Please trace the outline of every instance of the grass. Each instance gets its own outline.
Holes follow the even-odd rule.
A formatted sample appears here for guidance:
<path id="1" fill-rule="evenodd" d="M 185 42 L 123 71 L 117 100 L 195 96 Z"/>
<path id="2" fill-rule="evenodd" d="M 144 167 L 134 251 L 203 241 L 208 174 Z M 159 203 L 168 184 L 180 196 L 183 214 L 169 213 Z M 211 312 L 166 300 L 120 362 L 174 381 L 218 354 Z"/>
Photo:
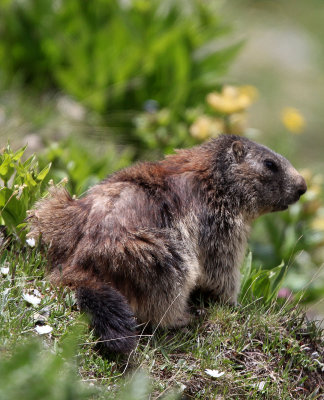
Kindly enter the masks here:
<path id="1" fill-rule="evenodd" d="M 13 244 L 8 248 L 1 251 L 0 298 L 0 399 L 70 399 L 88 398 L 95 399 L 243 399 L 321 399 L 324 395 L 324 352 L 323 333 L 316 323 L 308 321 L 297 306 L 276 303 L 266 307 L 258 300 L 232 308 L 215 304 L 207 306 L 201 302 L 192 305 L 196 318 L 188 328 L 175 331 L 157 329 L 152 332 L 143 326 L 139 327 L 140 334 L 137 349 L 128 357 L 116 356 L 108 359 L 101 356 L 96 347 L 96 339 L 89 328 L 86 320 L 79 314 L 73 293 L 65 289 L 53 287 L 45 278 L 46 261 L 38 248 Z M 54 329 L 49 333 L 39 336 L 34 328 L 47 325 Z M 27 293 L 41 299 L 39 304 L 33 305 L 24 299 Z M 216 370 L 225 374 L 213 378 L 206 370 Z M 32 390 L 44 386 L 42 396 Z M 26 386 L 26 382 L 33 382 L 36 378 L 40 384 Z M 16 385 L 5 386 L 17 376 Z M 21 385 L 24 385 L 23 396 L 17 394 Z M 18 347 L 23 343 L 27 343 L 27 347 Z M 33 341 L 36 336 L 41 341 Z"/>

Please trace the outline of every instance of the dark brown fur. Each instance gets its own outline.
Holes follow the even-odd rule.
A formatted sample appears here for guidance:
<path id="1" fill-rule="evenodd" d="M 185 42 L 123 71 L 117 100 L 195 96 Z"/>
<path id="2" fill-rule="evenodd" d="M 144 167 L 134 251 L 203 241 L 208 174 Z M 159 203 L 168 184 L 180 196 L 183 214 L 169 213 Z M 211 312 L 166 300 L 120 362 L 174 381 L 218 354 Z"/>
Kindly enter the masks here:
<path id="1" fill-rule="evenodd" d="M 80 307 L 90 315 L 98 335 L 106 341 L 108 349 L 115 351 L 128 351 L 136 344 L 132 337 L 135 325 L 133 315 L 140 321 L 171 327 L 183 326 L 189 322 L 188 299 L 192 291 L 198 288 L 210 291 L 215 298 L 225 302 L 236 304 L 239 287 L 239 268 L 242 261 L 251 223 L 255 218 L 264 213 L 283 210 L 296 201 L 306 190 L 305 181 L 285 158 L 258 144 L 244 138 L 228 135 L 224 135 L 201 146 L 179 151 L 175 154 L 155 163 L 140 163 L 115 173 L 91 189 L 85 197 L 73 200 L 64 189 L 51 189 L 51 196 L 37 203 L 31 215 L 30 224 L 32 237 L 42 234 L 42 240 L 49 245 L 49 259 L 51 267 L 51 278 L 54 282 L 76 288 Z"/>

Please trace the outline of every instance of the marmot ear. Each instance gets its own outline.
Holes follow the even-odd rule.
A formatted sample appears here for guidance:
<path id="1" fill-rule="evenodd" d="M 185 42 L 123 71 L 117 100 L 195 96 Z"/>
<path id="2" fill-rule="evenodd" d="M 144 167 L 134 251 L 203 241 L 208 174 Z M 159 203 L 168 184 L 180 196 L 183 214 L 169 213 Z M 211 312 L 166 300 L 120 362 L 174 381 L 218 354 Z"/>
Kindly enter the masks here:
<path id="1" fill-rule="evenodd" d="M 242 162 L 245 157 L 246 151 L 246 150 L 243 143 L 240 141 L 234 141 L 232 144 L 232 151 L 236 160 L 238 163 Z"/>

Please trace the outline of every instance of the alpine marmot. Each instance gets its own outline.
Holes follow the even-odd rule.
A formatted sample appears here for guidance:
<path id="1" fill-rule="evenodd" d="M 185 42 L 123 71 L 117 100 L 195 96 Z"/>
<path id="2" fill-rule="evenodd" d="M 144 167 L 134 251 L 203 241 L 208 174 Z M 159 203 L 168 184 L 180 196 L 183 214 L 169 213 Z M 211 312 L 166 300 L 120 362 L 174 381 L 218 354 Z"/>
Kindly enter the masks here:
<path id="1" fill-rule="evenodd" d="M 30 213 L 30 236 L 37 237 L 40 233 L 43 242 L 48 245 L 48 257 L 50 265 L 50 277 L 53 282 L 75 288 L 79 308 L 90 316 L 92 327 L 110 352 L 129 352 L 136 344 L 136 323 L 145 322 L 166 327 L 181 327 L 189 323 L 188 300 L 193 290 L 199 289 L 206 290 L 218 301 L 236 304 L 240 281 L 240 270 L 252 221 L 259 216 L 269 212 L 285 210 L 291 204 L 297 201 L 307 188 L 303 178 L 284 157 L 261 145 L 242 137 L 231 135 L 223 135 L 204 144 L 188 149 L 180 150 L 159 162 L 142 162 L 112 174 L 93 188 L 82 198 L 74 199 L 63 189 L 51 189 L 49 197 L 40 200 Z"/>

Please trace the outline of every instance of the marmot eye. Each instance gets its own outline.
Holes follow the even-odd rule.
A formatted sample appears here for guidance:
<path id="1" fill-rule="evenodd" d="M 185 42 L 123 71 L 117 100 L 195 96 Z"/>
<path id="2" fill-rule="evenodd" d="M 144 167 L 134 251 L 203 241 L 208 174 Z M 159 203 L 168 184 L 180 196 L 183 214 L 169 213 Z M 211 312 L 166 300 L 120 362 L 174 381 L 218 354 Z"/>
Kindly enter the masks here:
<path id="1" fill-rule="evenodd" d="M 278 167 L 276 163 L 273 160 L 267 159 L 265 161 L 264 159 L 264 164 L 267 168 L 273 172 L 277 172 L 278 171 Z"/>

